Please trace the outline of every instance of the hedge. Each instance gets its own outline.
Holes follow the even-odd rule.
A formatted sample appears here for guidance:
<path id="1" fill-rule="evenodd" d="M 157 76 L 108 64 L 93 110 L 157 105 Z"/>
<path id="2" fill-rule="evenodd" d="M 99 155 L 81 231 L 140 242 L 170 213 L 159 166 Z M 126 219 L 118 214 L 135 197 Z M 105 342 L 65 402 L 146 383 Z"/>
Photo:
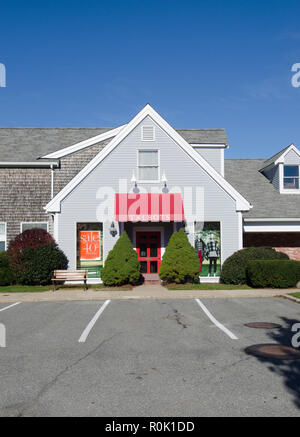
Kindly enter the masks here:
<path id="1" fill-rule="evenodd" d="M 257 288 L 286 288 L 295 287 L 300 280 L 300 261 L 284 260 L 254 260 L 248 262 L 247 269 L 247 279 L 250 286 Z"/>
<path id="2" fill-rule="evenodd" d="M 6 251 L 1 251 L 0 254 L 0 286 L 12 285 L 13 281 L 13 273 L 11 268 L 9 264 L 9 260 L 8 255 Z"/>
<path id="3" fill-rule="evenodd" d="M 247 279 L 246 272 L 247 265 L 250 260 L 255 260 L 259 259 L 266 260 L 271 259 L 287 260 L 290 258 L 285 254 L 277 251 L 270 247 L 250 247 L 238 251 L 228 258 L 227 258 L 222 267 L 220 279 L 221 283 L 228 284 L 234 284 L 238 285 L 247 283 Z"/>
<path id="4" fill-rule="evenodd" d="M 187 237 L 183 229 L 180 229 L 179 231 L 172 234 L 163 256 L 161 265 L 160 267 L 159 276 L 164 282 L 169 283 L 173 282 L 178 283 L 192 282 L 199 283 L 200 267 L 200 262 L 194 248 L 189 242 Z"/>
<path id="5" fill-rule="evenodd" d="M 138 260 L 137 254 L 133 247 L 131 242 L 126 232 L 124 232 L 117 241 L 115 245 L 108 255 L 104 266 L 101 271 L 101 278 L 104 284 L 108 286 L 118 286 L 128 284 L 137 284 L 140 279 L 140 264 Z"/>

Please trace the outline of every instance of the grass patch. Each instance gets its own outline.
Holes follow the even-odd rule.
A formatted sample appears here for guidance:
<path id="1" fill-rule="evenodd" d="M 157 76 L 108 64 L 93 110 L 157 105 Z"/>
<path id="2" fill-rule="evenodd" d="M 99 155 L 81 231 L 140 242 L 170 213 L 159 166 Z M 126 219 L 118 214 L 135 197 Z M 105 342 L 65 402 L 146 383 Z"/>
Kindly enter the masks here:
<path id="1" fill-rule="evenodd" d="M 43 292 L 48 291 L 52 289 L 52 287 L 51 285 L 45 286 L 29 286 L 16 285 L 13 285 L 9 286 L 1 286 L 0 289 L 0 293 L 11 293 L 30 292 Z"/>
<path id="2" fill-rule="evenodd" d="M 296 293 L 292 293 L 288 294 L 290 295 L 299 299 L 300 299 L 300 292 L 294 292 Z"/>
<path id="3" fill-rule="evenodd" d="M 182 285 L 174 284 L 170 284 L 166 287 L 170 290 L 239 290 L 243 289 L 247 290 L 252 288 L 250 286 L 244 285 L 221 284 L 215 283 L 217 284 L 208 284 L 202 283 L 204 284 L 180 284 Z"/>
<path id="4" fill-rule="evenodd" d="M 42 286 L 18 285 L 4 286 L 0 286 L 0 293 L 27 293 L 52 291 L 54 286 L 50 285 Z M 102 284 L 89 284 L 89 290 L 92 289 L 96 291 L 106 290 L 130 290 L 133 288 L 131 285 L 127 285 L 116 287 L 107 287 Z M 75 289 L 79 289 L 83 290 L 84 289 L 83 285 L 76 284 L 76 285 L 69 284 L 67 285 L 57 286 L 57 290 L 55 291 L 70 289 L 70 290 Z"/>

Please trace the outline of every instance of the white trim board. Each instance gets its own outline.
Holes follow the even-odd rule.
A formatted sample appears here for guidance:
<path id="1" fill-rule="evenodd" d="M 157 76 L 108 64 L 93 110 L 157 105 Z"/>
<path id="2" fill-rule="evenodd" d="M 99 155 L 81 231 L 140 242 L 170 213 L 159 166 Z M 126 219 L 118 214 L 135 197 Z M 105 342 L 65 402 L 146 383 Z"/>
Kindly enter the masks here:
<path id="1" fill-rule="evenodd" d="M 258 232 L 300 232 L 300 221 L 296 219 L 292 220 L 283 220 L 277 221 L 272 220 L 268 221 L 249 221 L 245 222 L 243 228 L 245 233 Z"/>
<path id="2" fill-rule="evenodd" d="M 105 140 L 113 137 L 117 135 L 126 125 L 122 125 L 122 126 L 109 130 L 106 132 L 90 138 L 86 140 L 80 142 L 44 156 L 41 158 L 48 159 L 58 159 L 68 155 L 79 151 L 93 145 Z"/>
<path id="3" fill-rule="evenodd" d="M 249 211 L 252 207 L 249 202 L 228 183 L 221 174 L 216 171 L 199 153 L 194 150 L 192 146 L 188 143 L 148 104 L 147 104 L 108 144 L 53 198 L 44 208 L 48 212 L 60 212 L 60 203 L 84 178 L 116 148 L 147 116 L 150 116 L 157 124 L 163 130 L 186 152 L 188 156 L 202 168 L 207 174 L 213 180 L 232 198 L 236 201 L 236 211 Z"/>

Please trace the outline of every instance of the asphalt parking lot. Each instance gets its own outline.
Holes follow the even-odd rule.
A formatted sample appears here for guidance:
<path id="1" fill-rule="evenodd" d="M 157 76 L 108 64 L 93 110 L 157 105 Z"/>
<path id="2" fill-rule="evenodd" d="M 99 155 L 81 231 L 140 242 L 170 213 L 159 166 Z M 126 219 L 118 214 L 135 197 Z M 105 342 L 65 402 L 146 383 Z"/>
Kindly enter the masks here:
<path id="1" fill-rule="evenodd" d="M 244 350 L 246 346 L 262 343 L 291 344 L 291 325 L 300 321 L 300 305 L 281 298 L 238 299 L 172 300 L 149 300 L 21 303 L 16 305 L 0 304 L 0 322 L 6 326 L 6 347 L 0 347 L 0 416 L 300 416 L 300 360 L 279 362 L 261 359 L 246 354 Z M 283 328 L 270 330 L 248 328 L 243 324 L 257 321 L 279 323 Z"/>

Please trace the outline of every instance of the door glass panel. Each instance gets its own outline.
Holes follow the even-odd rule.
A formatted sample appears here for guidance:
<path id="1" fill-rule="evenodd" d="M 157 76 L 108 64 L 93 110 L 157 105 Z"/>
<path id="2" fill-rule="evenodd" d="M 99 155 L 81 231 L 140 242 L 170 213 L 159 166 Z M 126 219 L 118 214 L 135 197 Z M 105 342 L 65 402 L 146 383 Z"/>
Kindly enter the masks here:
<path id="1" fill-rule="evenodd" d="M 150 238 L 152 240 L 157 240 L 157 235 L 151 235 Z"/>
<path id="2" fill-rule="evenodd" d="M 150 264 L 150 273 L 157 273 L 158 271 L 158 265 L 157 261 L 151 261 Z"/>
<path id="3" fill-rule="evenodd" d="M 140 271 L 142 273 L 147 273 L 147 262 L 145 261 L 140 261 L 141 268 Z"/>
<path id="4" fill-rule="evenodd" d="M 140 257 L 147 257 L 147 245 L 143 243 L 144 244 L 140 244 Z"/>
<path id="5" fill-rule="evenodd" d="M 157 244 L 153 244 L 153 242 L 150 246 L 150 256 L 153 257 L 157 257 Z"/>

